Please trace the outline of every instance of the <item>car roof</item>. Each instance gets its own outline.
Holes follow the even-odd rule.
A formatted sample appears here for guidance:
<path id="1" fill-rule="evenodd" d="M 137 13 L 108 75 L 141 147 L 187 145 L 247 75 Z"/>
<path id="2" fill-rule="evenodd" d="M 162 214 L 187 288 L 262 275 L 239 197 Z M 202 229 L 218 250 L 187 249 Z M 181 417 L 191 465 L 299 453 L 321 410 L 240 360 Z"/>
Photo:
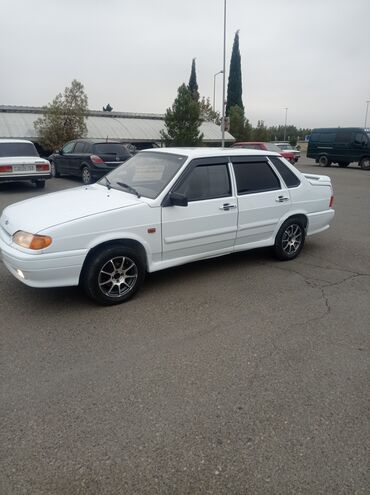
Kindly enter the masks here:
<path id="1" fill-rule="evenodd" d="M 237 156 L 266 156 L 264 155 L 280 156 L 280 154 L 276 152 L 272 152 L 265 150 L 260 150 L 237 148 L 193 148 L 171 147 L 166 148 L 160 148 L 144 150 L 139 153 L 149 153 L 147 152 L 156 153 L 161 153 L 176 154 L 186 156 L 191 159 L 198 158 L 208 157 Z"/>
<path id="2" fill-rule="evenodd" d="M 0 138 L 0 143 L 25 143 L 34 144 L 31 141 L 27 140 L 18 139 L 14 139 Z"/>
<path id="3" fill-rule="evenodd" d="M 86 142 L 92 144 L 123 144 L 118 141 L 102 139 L 97 139 L 83 138 L 79 138 L 81 139 L 72 140 L 75 142 Z"/>

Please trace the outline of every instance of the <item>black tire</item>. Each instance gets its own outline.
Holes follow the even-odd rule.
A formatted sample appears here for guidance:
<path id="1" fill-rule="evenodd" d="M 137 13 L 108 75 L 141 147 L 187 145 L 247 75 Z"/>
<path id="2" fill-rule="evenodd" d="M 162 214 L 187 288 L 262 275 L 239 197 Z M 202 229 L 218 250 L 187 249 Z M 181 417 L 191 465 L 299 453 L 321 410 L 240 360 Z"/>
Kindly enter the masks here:
<path id="1" fill-rule="evenodd" d="M 326 155 L 321 155 L 319 158 L 318 162 L 319 166 L 324 167 L 328 167 L 332 164 Z"/>
<path id="2" fill-rule="evenodd" d="M 144 261 L 138 252 L 130 247 L 122 245 L 114 245 L 97 252 L 88 259 L 81 275 L 80 285 L 88 296 L 95 301 L 102 305 L 113 305 L 125 302 L 135 295 L 144 281 L 145 275 L 145 265 Z"/>
<path id="3" fill-rule="evenodd" d="M 304 224 L 302 220 L 298 218 L 292 217 L 284 222 L 279 230 L 275 239 L 274 252 L 277 259 L 284 261 L 292 260 L 298 256 L 303 248 L 306 234 Z"/>
<path id="4" fill-rule="evenodd" d="M 35 182 L 36 188 L 41 189 L 43 189 L 45 186 L 45 180 L 38 180 L 36 181 Z"/>
<path id="5" fill-rule="evenodd" d="M 60 176 L 60 174 L 57 168 L 57 166 L 55 162 L 52 161 L 50 162 L 51 168 L 50 167 L 51 175 L 54 178 L 59 178 Z"/>
<path id="6" fill-rule="evenodd" d="M 370 170 L 370 157 L 365 157 L 361 159 L 359 163 L 360 167 L 364 170 Z"/>
<path id="7" fill-rule="evenodd" d="M 344 168 L 349 166 L 349 162 L 338 162 L 338 166 L 341 168 Z"/>
<path id="8" fill-rule="evenodd" d="M 88 166 L 84 166 L 81 171 L 81 175 L 82 181 L 85 185 L 87 185 L 92 183 L 92 178 L 90 170 Z"/>

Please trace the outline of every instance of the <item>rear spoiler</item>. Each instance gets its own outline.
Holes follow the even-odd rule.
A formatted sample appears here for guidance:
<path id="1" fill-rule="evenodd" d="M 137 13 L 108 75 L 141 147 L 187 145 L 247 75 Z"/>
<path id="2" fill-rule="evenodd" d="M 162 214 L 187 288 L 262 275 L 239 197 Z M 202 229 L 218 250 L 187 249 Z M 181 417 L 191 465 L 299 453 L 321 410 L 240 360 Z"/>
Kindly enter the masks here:
<path id="1" fill-rule="evenodd" d="M 312 174 L 303 174 L 306 179 L 311 183 L 309 184 L 323 186 L 331 185 L 331 180 L 329 176 L 320 175 Z"/>

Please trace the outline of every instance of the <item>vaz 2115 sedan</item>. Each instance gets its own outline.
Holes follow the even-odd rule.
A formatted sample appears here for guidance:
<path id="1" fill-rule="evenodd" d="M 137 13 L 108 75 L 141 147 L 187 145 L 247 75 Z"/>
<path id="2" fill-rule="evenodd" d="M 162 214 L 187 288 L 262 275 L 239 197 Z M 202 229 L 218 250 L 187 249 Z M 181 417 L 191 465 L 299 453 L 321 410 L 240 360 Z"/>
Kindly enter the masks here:
<path id="1" fill-rule="evenodd" d="M 239 149 L 205 149 L 167 148 L 141 152 L 94 184 L 71 189 L 27 200 L 7 207 L 0 218 L 0 247 L 5 265 L 16 278 L 32 287 L 81 286 L 90 297 L 102 304 L 114 304 L 126 301 L 136 293 L 143 281 L 146 272 L 152 272 L 197 260 L 260 247 L 272 246 L 279 260 L 292 260 L 302 251 L 306 236 L 325 231 L 333 218 L 333 193 L 330 178 L 326 176 L 303 174 L 276 153 Z"/>

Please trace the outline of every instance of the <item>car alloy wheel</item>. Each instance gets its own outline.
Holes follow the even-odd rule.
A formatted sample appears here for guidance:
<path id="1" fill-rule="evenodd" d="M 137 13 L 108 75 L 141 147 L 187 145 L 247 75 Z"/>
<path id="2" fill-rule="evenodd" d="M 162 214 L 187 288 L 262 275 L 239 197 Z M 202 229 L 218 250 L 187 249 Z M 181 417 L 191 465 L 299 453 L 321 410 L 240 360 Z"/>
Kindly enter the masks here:
<path id="1" fill-rule="evenodd" d="M 302 242 L 303 234 L 302 230 L 300 225 L 292 223 L 288 226 L 284 232 L 282 238 L 282 248 L 285 253 L 289 256 L 294 255 L 299 249 Z"/>
<path id="2" fill-rule="evenodd" d="M 82 170 L 82 179 L 83 183 L 87 185 L 91 183 L 91 174 L 89 169 L 87 168 L 89 167 L 84 167 Z"/>
<path id="3" fill-rule="evenodd" d="M 304 221 L 297 217 L 292 217 L 284 222 L 277 233 L 274 247 L 275 255 L 279 260 L 286 261 L 291 260 L 297 257 L 303 248 L 305 240 L 305 230 Z"/>
<path id="4" fill-rule="evenodd" d="M 113 298 L 119 298 L 125 295 L 132 290 L 136 283 L 138 278 L 138 268 L 135 262 L 130 258 L 126 256 L 118 256 L 110 259 L 104 264 L 99 273 L 98 278 L 98 284 L 101 291 L 105 296 Z"/>

